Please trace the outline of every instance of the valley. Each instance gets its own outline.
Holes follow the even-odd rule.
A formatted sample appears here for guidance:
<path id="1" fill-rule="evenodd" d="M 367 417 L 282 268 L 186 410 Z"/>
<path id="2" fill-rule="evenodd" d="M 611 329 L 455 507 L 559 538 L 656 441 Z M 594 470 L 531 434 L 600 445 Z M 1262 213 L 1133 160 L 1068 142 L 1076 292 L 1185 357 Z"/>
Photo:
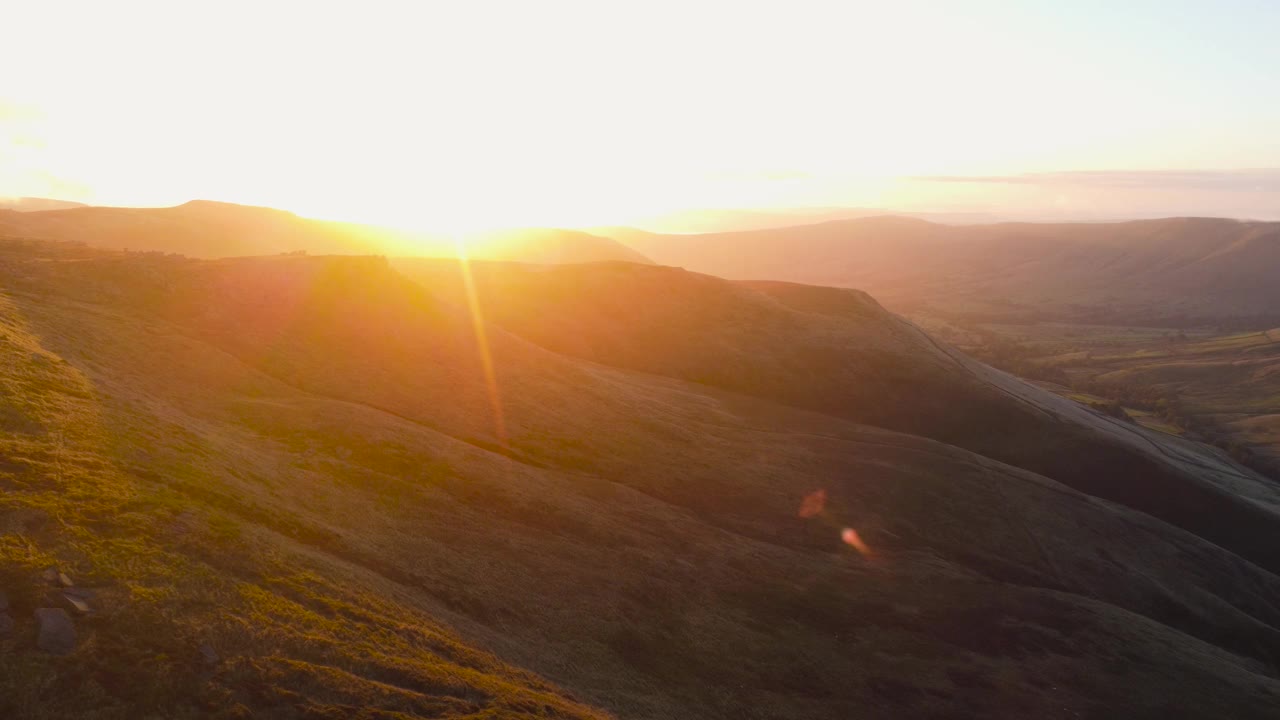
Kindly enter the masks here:
<path id="1" fill-rule="evenodd" d="M 1153 429 L 1211 443 L 1272 477 L 1280 477 L 1278 458 L 1276 361 L 1280 295 L 1273 277 L 1280 248 L 1280 224 L 1209 218 L 1174 218 L 1117 223 L 946 225 L 910 217 L 871 216 L 803 225 L 726 233 L 669 235 L 619 230 L 613 235 L 663 262 L 742 280 L 781 280 L 866 289 L 891 309 L 915 319 L 927 332 L 997 367 L 1036 382 L 1057 393 Z"/>
<path id="2" fill-rule="evenodd" d="M 993 365 L 1032 380 L 1053 391 L 1097 407 L 1123 409 L 1125 416 L 1151 429 L 1190 437 L 1222 447 L 1237 459 L 1273 477 L 1280 477 L 1280 435 L 1277 423 L 1280 406 L 1280 329 L 1237 332 L 1218 327 L 1180 328 L 1104 326 L 1057 323 L 1021 324 L 941 321 L 922 314 L 919 321 L 934 334 Z"/>

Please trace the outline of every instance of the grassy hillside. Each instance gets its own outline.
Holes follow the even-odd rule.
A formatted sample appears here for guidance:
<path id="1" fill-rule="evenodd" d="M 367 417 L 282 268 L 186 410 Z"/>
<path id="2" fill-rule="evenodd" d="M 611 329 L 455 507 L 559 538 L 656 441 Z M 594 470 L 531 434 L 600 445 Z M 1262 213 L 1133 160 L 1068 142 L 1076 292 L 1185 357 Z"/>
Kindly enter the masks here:
<path id="1" fill-rule="evenodd" d="M 213 261 L 103 252 L 66 244 L 7 241 L 0 245 L 0 589 L 9 595 L 15 632 L 0 641 L 0 714 L 16 717 L 620 717 L 745 718 L 886 717 L 1270 717 L 1280 696 L 1280 582 L 1261 553 L 1231 552 L 1187 529 L 926 434 L 962 424 L 937 417 L 981 410 L 983 428 L 1010 428 L 1030 415 L 1013 409 L 1033 400 L 1058 414 L 1036 431 L 1073 436 L 1072 453 L 1136 453 L 1098 430 L 1094 414 L 1042 396 L 935 346 L 861 294 L 747 286 L 661 268 L 609 263 L 554 270 L 475 263 L 498 404 L 481 360 L 472 318 L 446 274 L 410 280 L 380 258 L 271 257 Z M 1144 488 L 1188 494 L 1187 479 L 1249 495 L 1259 505 L 1270 485 L 1197 445 L 1145 438 L 1180 460 L 1148 461 Z M 58 601 L 41 573 L 52 564 L 93 592 L 93 615 L 74 619 L 79 641 L 65 657 L 38 650 L 31 610 Z M 816 395 L 776 396 L 778 371 L 841 394 L 845 415 L 817 412 Z"/>
<path id="2" fill-rule="evenodd" d="M 1275 486 L 1217 456 L 1166 437 L 1150 434 L 991 370 L 937 343 L 914 326 L 890 314 L 860 291 L 769 283 L 739 284 L 670 268 L 617 265 L 536 269 L 497 264 L 475 270 L 475 287 L 489 319 L 548 348 L 590 360 L 683 379 L 945 442 L 1041 473 L 1086 492 L 1127 504 L 1204 536 L 1276 570 L 1280 561 L 1270 540 L 1280 496 Z M 419 263 L 415 277 L 447 299 L 464 295 L 455 262 Z"/>

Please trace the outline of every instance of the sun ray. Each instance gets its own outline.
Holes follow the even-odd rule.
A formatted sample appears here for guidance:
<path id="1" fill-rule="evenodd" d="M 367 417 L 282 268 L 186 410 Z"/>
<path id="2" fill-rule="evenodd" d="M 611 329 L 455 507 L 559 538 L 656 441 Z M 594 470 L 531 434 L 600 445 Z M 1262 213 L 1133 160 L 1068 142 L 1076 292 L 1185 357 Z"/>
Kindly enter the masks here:
<path id="1" fill-rule="evenodd" d="M 505 450 L 508 445 L 503 408 L 493 360 L 488 338 L 482 309 L 479 300 L 462 232 L 454 232 L 455 247 L 465 291 L 479 358 L 493 415 L 495 437 Z"/>

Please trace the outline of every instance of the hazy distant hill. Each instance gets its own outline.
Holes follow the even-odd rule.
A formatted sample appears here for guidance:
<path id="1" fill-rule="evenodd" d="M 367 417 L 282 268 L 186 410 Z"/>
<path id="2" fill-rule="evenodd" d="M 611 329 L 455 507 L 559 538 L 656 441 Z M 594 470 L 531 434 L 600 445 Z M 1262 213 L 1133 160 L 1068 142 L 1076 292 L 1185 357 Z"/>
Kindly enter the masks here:
<path id="1" fill-rule="evenodd" d="M 611 262 L 557 267 L 472 263 L 493 375 L 486 373 L 457 262 L 392 264 L 378 258 L 278 257 L 203 260 L 102 251 L 69 244 L 7 240 L 0 242 L 0 570 L 15 625 L 0 654 L 0 712 L 58 717 L 698 718 L 1105 717 L 1273 717 L 1280 690 L 1280 555 L 1275 547 L 1280 490 L 1211 449 L 1122 424 L 988 368 L 939 344 L 858 291 L 729 281 L 670 268 Z M 92 591 L 93 616 L 76 616 L 77 648 L 64 658 L 37 651 L 33 608 L 61 600 L 41 574 L 52 564 Z"/>
<path id="2" fill-rule="evenodd" d="M 530 228 L 482 233 L 468 241 L 468 255 L 474 259 L 491 260 L 515 260 L 528 263 L 563 264 L 609 261 L 622 261 L 649 264 L 653 262 L 635 249 L 609 238 L 574 230 Z M 454 256 L 451 251 L 435 255 Z"/>
<path id="3" fill-rule="evenodd" d="M 356 224 L 314 220 L 276 209 L 207 201 L 193 201 L 170 208 L 85 207 L 24 213 L 0 211 L 0 235 L 82 242 L 95 247 L 176 253 L 194 257 L 227 257 L 298 252 L 318 254 L 370 254 L 455 256 L 457 251 L 453 238 Z M 563 263 L 615 260 L 648 262 L 636 251 L 608 238 L 568 230 L 534 229 L 489 233 L 471 243 L 469 252 L 473 257 L 545 263 Z"/>
<path id="4" fill-rule="evenodd" d="M 0 197 L 0 209 L 25 212 L 73 208 L 77 207 L 85 207 L 84 203 L 46 198 L 28 197 L 22 197 L 10 198 Z"/>
<path id="5" fill-rule="evenodd" d="M 994 222 L 997 218 L 988 213 L 966 212 L 902 212 L 876 208 L 838 207 L 811 207 L 771 210 L 721 209 L 693 209 L 677 211 L 634 221 L 635 227 L 645 232 L 687 234 L 692 233 L 710 233 L 783 228 L 793 226 L 892 214 L 896 216 L 924 219 L 936 222 L 963 224 Z M 594 230 L 606 235 L 624 228 L 603 227 Z"/>
<path id="6" fill-rule="evenodd" d="M 1006 316 L 1035 313 L 1103 320 L 1146 321 L 1268 316 L 1280 314 L 1280 223 L 1204 218 L 1174 218 L 1116 223 L 943 225 L 916 219 L 885 216 L 747 232 L 694 235 L 660 235 L 631 231 L 615 236 L 659 262 L 736 279 L 771 279 L 862 288 L 897 309 L 931 308 Z"/>

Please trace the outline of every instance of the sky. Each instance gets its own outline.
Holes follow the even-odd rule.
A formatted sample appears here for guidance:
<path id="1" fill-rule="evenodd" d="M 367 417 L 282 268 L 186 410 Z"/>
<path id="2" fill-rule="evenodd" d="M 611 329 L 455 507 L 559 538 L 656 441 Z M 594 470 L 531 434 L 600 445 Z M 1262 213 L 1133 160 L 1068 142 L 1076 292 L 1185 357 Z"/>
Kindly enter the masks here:
<path id="1" fill-rule="evenodd" d="M 1210 214 L 1280 219 L 1280 42 L 1280 3 L 1263 0 L 1075 2 L 903 0 L 893 2 L 525 1 L 395 2 L 182 2 L 6 0 L 0 55 L 0 195 L 56 197 L 100 204 L 167 205 L 202 198 L 270 205 L 307 215 L 422 228 L 621 223 L 683 208 L 867 207 L 1080 217 Z"/>

